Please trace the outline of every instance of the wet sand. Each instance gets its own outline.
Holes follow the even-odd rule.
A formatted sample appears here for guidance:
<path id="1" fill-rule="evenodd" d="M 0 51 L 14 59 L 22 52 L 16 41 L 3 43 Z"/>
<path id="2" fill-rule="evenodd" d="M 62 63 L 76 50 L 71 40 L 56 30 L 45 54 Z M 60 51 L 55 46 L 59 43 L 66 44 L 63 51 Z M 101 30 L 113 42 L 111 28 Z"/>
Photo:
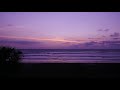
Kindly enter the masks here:
<path id="1" fill-rule="evenodd" d="M 120 60 L 23 60 L 19 63 L 120 63 Z"/>

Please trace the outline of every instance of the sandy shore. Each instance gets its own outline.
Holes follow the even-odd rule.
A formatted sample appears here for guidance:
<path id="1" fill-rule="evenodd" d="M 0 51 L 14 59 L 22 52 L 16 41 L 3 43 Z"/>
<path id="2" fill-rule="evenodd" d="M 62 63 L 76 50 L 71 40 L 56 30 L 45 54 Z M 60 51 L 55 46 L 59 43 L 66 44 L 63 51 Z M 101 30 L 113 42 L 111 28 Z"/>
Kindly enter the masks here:
<path id="1" fill-rule="evenodd" d="M 41 62 L 37 63 L 39 62 L 29 62 L 29 64 L 26 60 L 26 62 L 20 62 L 22 63 L 16 66 L 11 67 L 7 67 L 5 71 L 5 66 L 0 72 L 1 73 L 0 76 L 2 78 L 38 78 L 55 77 L 70 77 L 87 78 L 120 78 L 120 63 L 115 63 L 109 62 L 111 63 L 106 62 L 102 63 L 98 62 L 100 63 L 91 63 L 93 62 L 87 63 L 89 62 L 83 63 L 84 62 L 80 63 L 72 63 L 74 62 L 66 63 L 60 62 L 58 63 L 57 61 L 53 61 L 49 63 L 48 61 Z"/>

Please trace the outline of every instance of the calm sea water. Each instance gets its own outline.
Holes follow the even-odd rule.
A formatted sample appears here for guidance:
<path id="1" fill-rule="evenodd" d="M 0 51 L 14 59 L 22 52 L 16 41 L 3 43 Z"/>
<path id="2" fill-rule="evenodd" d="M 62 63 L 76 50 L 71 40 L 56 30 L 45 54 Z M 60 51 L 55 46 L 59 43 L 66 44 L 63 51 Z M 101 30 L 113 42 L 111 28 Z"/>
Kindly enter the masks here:
<path id="1" fill-rule="evenodd" d="M 68 50 L 64 49 L 23 49 L 25 50 L 20 50 L 23 52 L 24 56 L 22 60 L 23 64 L 24 63 L 28 62 L 27 63 L 31 62 L 33 63 L 38 62 L 36 63 L 52 62 L 64 63 L 65 62 L 70 63 L 68 62 L 75 63 L 73 62 L 77 63 L 75 62 L 80 63 L 85 63 L 96 62 L 94 63 L 101 62 L 115 62 L 119 63 L 120 61 L 120 50 L 98 50 L 100 49 L 92 50 L 83 50 L 67 49 Z"/>

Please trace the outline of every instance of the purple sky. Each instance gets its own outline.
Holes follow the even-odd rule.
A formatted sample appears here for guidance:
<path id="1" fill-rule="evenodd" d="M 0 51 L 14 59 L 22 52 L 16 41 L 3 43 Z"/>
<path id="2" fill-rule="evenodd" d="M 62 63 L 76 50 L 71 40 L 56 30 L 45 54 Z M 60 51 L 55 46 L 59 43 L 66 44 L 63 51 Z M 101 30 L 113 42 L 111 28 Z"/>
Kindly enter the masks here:
<path id="1" fill-rule="evenodd" d="M 84 48 L 120 48 L 120 12 L 0 12 L 0 45 L 4 45 L 11 46 L 19 48 L 77 48 L 75 49 Z"/>

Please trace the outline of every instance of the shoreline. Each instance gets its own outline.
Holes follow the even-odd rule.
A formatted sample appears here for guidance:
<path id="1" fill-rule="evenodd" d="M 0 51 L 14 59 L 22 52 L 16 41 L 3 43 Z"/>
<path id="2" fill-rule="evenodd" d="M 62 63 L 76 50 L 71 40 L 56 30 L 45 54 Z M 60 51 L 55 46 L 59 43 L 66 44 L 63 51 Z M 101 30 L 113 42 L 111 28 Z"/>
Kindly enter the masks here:
<path id="1" fill-rule="evenodd" d="M 115 61 L 111 60 L 65 60 L 67 61 L 63 60 L 21 60 L 20 64 L 21 63 L 120 63 L 120 61 L 116 61 L 115 59 Z"/>

